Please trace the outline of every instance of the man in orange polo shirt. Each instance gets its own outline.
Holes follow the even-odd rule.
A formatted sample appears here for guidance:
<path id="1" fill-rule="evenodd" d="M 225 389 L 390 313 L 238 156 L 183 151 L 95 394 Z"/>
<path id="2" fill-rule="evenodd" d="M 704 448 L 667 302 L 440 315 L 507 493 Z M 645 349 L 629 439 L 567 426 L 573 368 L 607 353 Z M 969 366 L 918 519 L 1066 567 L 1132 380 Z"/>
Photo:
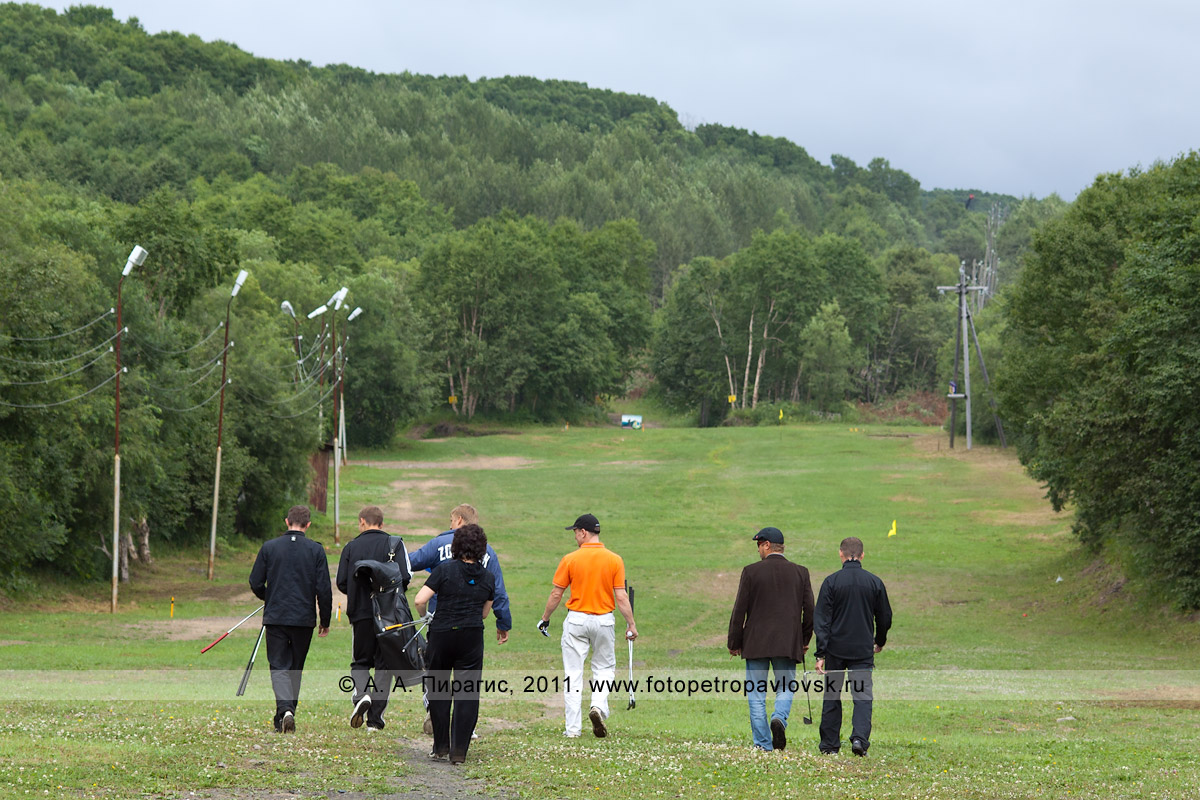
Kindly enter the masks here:
<path id="1" fill-rule="evenodd" d="M 613 609 L 618 607 L 627 624 L 626 638 L 634 640 L 638 635 L 625 584 L 625 569 L 621 557 L 606 549 L 599 540 L 600 525 L 595 515 L 583 514 L 567 530 L 573 530 L 578 549 L 562 558 L 553 577 L 553 587 L 537 629 L 548 637 L 549 620 L 569 587 L 570 593 L 561 641 L 564 670 L 565 737 L 575 738 L 581 735 L 581 705 L 584 661 L 591 649 L 593 686 L 589 716 L 594 735 L 601 738 L 607 735 L 605 721 L 609 715 L 608 694 L 615 675 L 614 628 Z"/>

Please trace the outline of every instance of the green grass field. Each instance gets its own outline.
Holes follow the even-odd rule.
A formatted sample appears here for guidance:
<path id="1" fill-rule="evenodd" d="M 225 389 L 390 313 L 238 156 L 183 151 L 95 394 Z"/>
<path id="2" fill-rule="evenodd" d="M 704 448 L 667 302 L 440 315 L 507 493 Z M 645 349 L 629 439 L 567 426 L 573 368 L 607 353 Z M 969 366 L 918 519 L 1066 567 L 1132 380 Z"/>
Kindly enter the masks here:
<path id="1" fill-rule="evenodd" d="M 342 537 L 353 536 L 355 511 L 375 503 L 412 549 L 447 526 L 449 509 L 461 501 L 474 504 L 503 565 L 516 625 L 508 645 L 489 640 L 484 676 L 507 680 L 511 692 L 485 695 L 478 739 L 461 774 L 485 781 L 471 792 L 537 798 L 829 796 L 872 798 L 1192 798 L 1200 794 L 1200 681 L 1197 622 L 1130 597 L 1129 587 L 1074 545 L 1066 515 L 1055 515 L 1009 453 L 981 446 L 968 454 L 927 429 L 828 425 L 722 429 L 534 428 L 516 434 L 413 442 L 389 452 L 351 452 L 356 463 L 342 471 Z M 350 630 L 343 618 L 327 639 L 313 639 L 295 738 L 271 734 L 272 699 L 264 655 L 260 657 L 245 698 L 233 696 L 259 627 L 252 621 L 202 657 L 198 650 L 258 605 L 245 586 L 254 547 L 224 550 L 215 582 L 206 582 L 204 553 L 166 554 L 122 589 L 121 612 L 109 616 L 107 584 L 5 602 L 0 629 L 0 797 L 275 797 L 291 791 L 310 796 L 400 796 L 425 778 L 409 756 L 425 746 L 419 696 L 399 694 L 391 702 L 386 733 L 371 737 L 347 727 L 348 701 L 337 686 L 349 660 Z M 639 690 L 632 711 L 625 691 L 613 694 L 609 739 L 562 739 L 561 697 L 538 683 L 559 676 L 558 611 L 550 640 L 534 631 L 557 561 L 574 543 L 564 527 L 585 510 L 601 518 L 604 543 L 624 557 L 637 604 L 636 680 L 740 679 L 743 665 L 724 650 L 725 632 L 740 569 L 756 557 L 751 533 L 772 524 L 787 535 L 787 556 L 810 567 L 815 585 L 838 566 L 837 543 L 849 534 L 865 540 L 865 566 L 886 581 L 896 617 L 887 648 L 877 659 L 874 730 L 869 758 L 818 756 L 816 726 L 804 726 L 805 697 L 796 696 L 785 753 L 754 754 L 742 695 Z M 337 562 L 331 520 L 319 518 L 313 532 Z M 626 653 L 618 648 L 618 678 L 627 676 Z M 894 518 L 900 535 L 886 536 Z"/>

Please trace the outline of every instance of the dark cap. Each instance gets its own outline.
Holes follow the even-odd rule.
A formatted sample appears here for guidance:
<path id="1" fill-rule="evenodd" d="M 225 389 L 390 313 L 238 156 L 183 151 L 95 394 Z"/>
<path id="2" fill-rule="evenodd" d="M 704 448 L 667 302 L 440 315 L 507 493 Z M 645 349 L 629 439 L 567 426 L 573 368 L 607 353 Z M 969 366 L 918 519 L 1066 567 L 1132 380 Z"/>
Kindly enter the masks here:
<path id="1" fill-rule="evenodd" d="M 600 524 L 597 518 L 591 514 L 583 514 L 576 519 L 573 525 L 566 527 L 565 530 L 583 529 L 591 533 L 600 534 Z"/>
<path id="2" fill-rule="evenodd" d="M 764 541 L 776 544 L 784 544 L 784 539 L 782 532 L 778 529 L 774 527 L 765 527 L 752 537 L 754 541 Z"/>

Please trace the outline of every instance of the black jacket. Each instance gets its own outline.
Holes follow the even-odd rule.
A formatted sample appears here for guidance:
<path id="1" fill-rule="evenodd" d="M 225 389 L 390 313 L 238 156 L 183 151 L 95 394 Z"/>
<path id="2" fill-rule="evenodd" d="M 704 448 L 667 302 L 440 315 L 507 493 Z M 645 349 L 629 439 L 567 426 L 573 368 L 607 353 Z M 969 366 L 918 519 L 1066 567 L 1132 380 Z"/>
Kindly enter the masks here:
<path id="1" fill-rule="evenodd" d="M 827 577 L 821 587 L 815 609 L 816 658 L 832 657 L 851 662 L 873 662 L 874 646 L 884 647 L 892 621 L 892 612 L 884 584 L 878 577 L 862 568 L 861 562 L 852 560 L 844 562 L 841 569 Z"/>
<path id="2" fill-rule="evenodd" d="M 808 569 L 789 561 L 781 555 L 771 555 L 744 568 L 728 629 L 727 646 L 729 650 L 740 650 L 744 659 L 783 657 L 799 662 L 812 636 L 814 624 L 813 597 Z"/>
<path id="3" fill-rule="evenodd" d="M 337 588 L 347 596 L 347 617 L 351 623 L 373 618 L 373 611 L 370 597 L 372 587 L 369 581 L 359 580 L 355 575 L 357 562 L 368 560 L 383 562 L 388 560 L 389 533 L 376 529 L 370 529 L 361 533 L 348 543 L 341 552 L 336 578 Z M 402 540 L 398 543 L 395 559 L 405 572 L 404 583 L 406 589 L 411 574 L 406 551 Z"/>
<path id="4" fill-rule="evenodd" d="M 319 610 L 321 628 L 328 628 L 330 624 L 332 600 L 328 563 L 324 549 L 319 543 L 307 538 L 303 531 L 289 530 L 279 536 L 264 543 L 259 552 L 249 578 L 249 585 L 254 594 L 265 602 L 263 625 L 314 627 L 317 623 L 317 614 L 314 608 L 314 601 Z"/>

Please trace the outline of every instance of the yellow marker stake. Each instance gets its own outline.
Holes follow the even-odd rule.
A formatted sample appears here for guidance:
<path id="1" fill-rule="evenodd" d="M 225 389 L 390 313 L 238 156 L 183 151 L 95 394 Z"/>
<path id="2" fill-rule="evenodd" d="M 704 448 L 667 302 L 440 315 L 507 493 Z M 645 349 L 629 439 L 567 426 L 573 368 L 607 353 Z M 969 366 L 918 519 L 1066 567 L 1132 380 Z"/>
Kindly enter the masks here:
<path id="1" fill-rule="evenodd" d="M 336 616 L 337 621 L 340 621 L 340 603 L 338 603 L 337 608 L 337 618 Z"/>
<path id="2" fill-rule="evenodd" d="M 893 519 L 893 523 L 891 528 L 887 535 L 889 538 L 897 535 L 897 521 Z"/>

